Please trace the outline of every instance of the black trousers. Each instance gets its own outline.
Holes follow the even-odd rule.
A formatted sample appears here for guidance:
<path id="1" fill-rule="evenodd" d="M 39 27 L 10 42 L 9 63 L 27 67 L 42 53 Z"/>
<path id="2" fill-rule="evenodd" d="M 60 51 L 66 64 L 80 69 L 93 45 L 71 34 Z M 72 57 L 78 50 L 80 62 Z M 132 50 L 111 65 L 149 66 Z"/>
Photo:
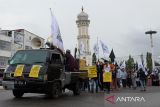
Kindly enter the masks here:
<path id="1" fill-rule="evenodd" d="M 103 85 L 104 89 L 107 89 L 108 92 L 110 92 L 110 82 L 104 82 Z"/>
<path id="2" fill-rule="evenodd" d="M 122 79 L 122 84 L 125 89 L 126 87 L 126 79 Z"/>
<path id="3" fill-rule="evenodd" d="M 103 90 L 103 84 L 104 86 L 103 81 L 103 73 L 98 73 L 98 84 L 101 90 Z"/>
<path id="4" fill-rule="evenodd" d="M 117 84 L 118 88 L 122 87 L 120 85 L 120 78 L 117 78 Z"/>
<path id="5" fill-rule="evenodd" d="M 132 84 L 132 79 L 131 78 L 127 78 L 127 85 L 130 89 Z"/>

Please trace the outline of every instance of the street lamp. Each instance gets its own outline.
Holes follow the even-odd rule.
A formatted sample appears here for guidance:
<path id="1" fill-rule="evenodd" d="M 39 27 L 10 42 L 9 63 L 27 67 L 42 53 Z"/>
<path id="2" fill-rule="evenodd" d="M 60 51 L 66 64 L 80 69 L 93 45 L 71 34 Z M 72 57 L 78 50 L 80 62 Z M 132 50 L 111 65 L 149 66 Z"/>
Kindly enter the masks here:
<path id="1" fill-rule="evenodd" d="M 150 31 L 145 32 L 145 34 L 149 34 L 150 36 L 151 43 L 151 47 L 152 59 L 152 70 L 154 70 L 155 65 L 154 60 L 154 56 L 153 43 L 153 39 L 152 34 L 156 34 L 157 32 L 158 31 L 154 31 L 150 30 Z"/>

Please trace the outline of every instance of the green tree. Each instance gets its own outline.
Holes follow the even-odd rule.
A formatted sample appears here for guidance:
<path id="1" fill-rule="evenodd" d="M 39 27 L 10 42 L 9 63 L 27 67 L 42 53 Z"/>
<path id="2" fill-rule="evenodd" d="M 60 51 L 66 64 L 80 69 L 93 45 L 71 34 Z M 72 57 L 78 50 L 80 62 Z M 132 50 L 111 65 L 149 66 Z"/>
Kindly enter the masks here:
<path id="1" fill-rule="evenodd" d="M 148 52 L 147 53 L 146 58 L 147 68 L 150 70 L 152 70 L 152 54 Z"/>
<path id="2" fill-rule="evenodd" d="M 127 70 L 131 70 L 134 69 L 134 60 L 131 56 L 130 54 L 129 57 L 129 58 L 126 62 L 126 68 Z"/>
<path id="3" fill-rule="evenodd" d="M 96 59 L 97 61 L 96 55 L 97 54 L 93 53 L 92 58 L 92 64 L 96 64 Z"/>

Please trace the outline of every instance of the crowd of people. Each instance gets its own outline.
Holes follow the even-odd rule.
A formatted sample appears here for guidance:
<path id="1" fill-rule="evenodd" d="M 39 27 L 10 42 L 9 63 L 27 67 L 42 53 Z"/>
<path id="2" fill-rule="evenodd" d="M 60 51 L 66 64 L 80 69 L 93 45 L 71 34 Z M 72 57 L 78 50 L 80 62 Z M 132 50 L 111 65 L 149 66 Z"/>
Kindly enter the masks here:
<path id="1" fill-rule="evenodd" d="M 152 71 L 148 69 L 143 67 L 143 65 L 141 65 L 135 68 L 131 69 L 126 69 L 125 64 L 118 65 L 117 63 L 112 63 L 106 60 L 102 61 L 99 61 L 92 65 L 96 66 L 96 72 L 97 76 L 95 77 L 84 79 L 82 83 L 82 89 L 83 91 L 87 90 L 92 93 L 100 91 L 104 91 L 108 93 L 110 93 L 111 90 L 118 90 L 121 88 L 129 88 L 135 90 L 136 90 L 138 86 L 141 91 L 146 91 L 146 86 L 159 86 L 160 84 L 160 69 L 156 69 Z M 78 72 L 78 64 L 74 57 L 71 55 L 70 50 L 67 50 L 66 53 L 66 67 L 65 65 L 66 71 Z"/>
<path id="2" fill-rule="evenodd" d="M 103 91 L 107 93 L 110 93 L 111 90 L 113 90 L 117 91 L 121 88 L 129 88 L 135 90 L 139 87 L 139 90 L 142 91 L 146 91 L 146 86 L 149 85 L 156 85 L 158 86 L 160 82 L 160 73 L 158 69 L 157 69 L 152 72 L 151 72 L 148 70 L 143 68 L 142 66 L 137 69 L 127 69 L 123 66 L 119 66 L 116 64 L 110 63 L 106 60 L 103 62 L 98 61 L 96 64 L 97 72 L 97 77 L 86 79 L 83 83 L 82 91 L 88 89 L 89 92 L 94 93 L 94 92 Z M 110 78 L 112 79 L 109 81 L 105 81 L 104 78 Z M 112 74 L 107 76 L 107 77 L 104 76 L 105 73 L 109 73 Z"/>

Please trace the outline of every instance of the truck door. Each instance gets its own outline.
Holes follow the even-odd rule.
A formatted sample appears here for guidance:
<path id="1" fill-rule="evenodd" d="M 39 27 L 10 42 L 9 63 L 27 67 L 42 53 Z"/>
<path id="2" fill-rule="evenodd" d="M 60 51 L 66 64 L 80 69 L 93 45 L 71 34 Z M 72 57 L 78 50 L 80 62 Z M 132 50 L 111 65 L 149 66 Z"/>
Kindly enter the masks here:
<path id="1" fill-rule="evenodd" d="M 47 79 L 52 80 L 59 79 L 61 76 L 61 74 L 64 68 L 63 69 L 63 65 L 60 54 L 56 53 L 52 53 L 51 56 L 51 62 L 49 68 L 49 76 L 48 74 L 49 78 Z"/>

